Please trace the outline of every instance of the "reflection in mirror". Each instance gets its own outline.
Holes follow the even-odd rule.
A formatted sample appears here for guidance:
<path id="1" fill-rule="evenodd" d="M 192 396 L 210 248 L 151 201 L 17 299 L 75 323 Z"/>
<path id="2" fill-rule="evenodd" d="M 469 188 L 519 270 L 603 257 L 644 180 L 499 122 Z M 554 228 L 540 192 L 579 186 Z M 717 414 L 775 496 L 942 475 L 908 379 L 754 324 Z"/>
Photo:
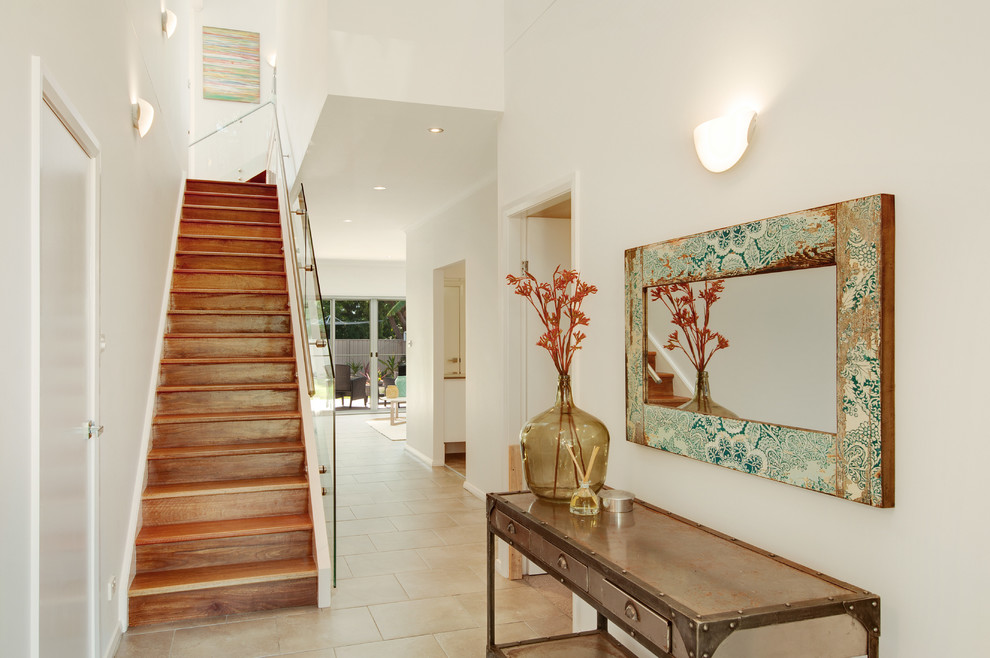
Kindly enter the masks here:
<path id="1" fill-rule="evenodd" d="M 832 433 L 837 431 L 836 402 L 836 271 L 834 266 L 736 277 L 724 280 L 724 289 L 710 306 L 709 329 L 724 336 L 730 345 L 715 352 L 707 364 L 711 398 L 730 412 L 714 414 Z M 672 332 L 677 331 L 683 344 L 685 337 L 662 300 L 654 300 L 653 288 L 647 288 L 647 344 L 646 403 L 674 407 L 690 404 L 698 377 L 691 358 L 680 348 L 664 349 Z M 705 301 L 698 299 L 699 327 L 704 327 Z M 704 282 L 691 283 L 696 297 L 704 287 Z"/>

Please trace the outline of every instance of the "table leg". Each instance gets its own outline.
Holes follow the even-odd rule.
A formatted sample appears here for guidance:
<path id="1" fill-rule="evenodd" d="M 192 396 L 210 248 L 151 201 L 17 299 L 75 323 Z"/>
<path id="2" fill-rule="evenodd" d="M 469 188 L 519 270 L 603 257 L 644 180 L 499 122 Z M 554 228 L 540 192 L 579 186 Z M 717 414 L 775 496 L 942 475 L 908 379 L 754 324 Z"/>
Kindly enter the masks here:
<path id="1" fill-rule="evenodd" d="M 495 535 L 489 530 L 487 534 L 487 644 L 489 649 L 494 648 L 495 644 Z"/>

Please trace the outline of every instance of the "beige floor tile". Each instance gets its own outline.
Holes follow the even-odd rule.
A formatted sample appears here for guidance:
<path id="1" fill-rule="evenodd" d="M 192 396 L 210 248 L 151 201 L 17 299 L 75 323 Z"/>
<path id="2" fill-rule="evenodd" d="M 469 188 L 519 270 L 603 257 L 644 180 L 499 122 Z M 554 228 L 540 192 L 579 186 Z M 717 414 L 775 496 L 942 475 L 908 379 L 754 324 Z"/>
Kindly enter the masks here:
<path id="1" fill-rule="evenodd" d="M 407 480 L 422 479 L 427 479 L 431 477 L 431 472 L 425 469 L 419 470 L 410 470 L 400 471 L 396 470 L 388 471 L 383 471 L 371 473 L 359 474 L 353 476 L 357 482 L 389 482 L 403 479 Z"/>
<path id="2" fill-rule="evenodd" d="M 344 506 L 338 503 L 338 505 L 335 511 L 337 521 L 354 520 L 356 517 L 350 506 Z"/>
<path id="3" fill-rule="evenodd" d="M 344 558 L 338 557 L 335 563 L 335 574 L 337 581 L 354 577 Z"/>
<path id="4" fill-rule="evenodd" d="M 485 591 L 485 581 L 469 569 L 450 567 L 452 568 L 432 569 L 428 571 L 410 572 L 395 575 L 398 581 L 410 599 L 432 598 Z"/>
<path id="5" fill-rule="evenodd" d="M 562 615 L 560 611 L 539 592 L 529 587 L 507 589 L 499 591 L 496 596 L 496 623 L 506 623 L 551 617 Z M 485 618 L 487 606 L 486 593 L 458 595 L 457 599 L 474 617 L 481 620 Z"/>
<path id="6" fill-rule="evenodd" d="M 372 503 L 405 502 L 415 500 L 423 500 L 427 499 L 429 490 L 419 490 L 393 491 L 375 492 L 368 495 L 368 497 Z"/>
<path id="7" fill-rule="evenodd" d="M 396 529 L 402 531 L 424 529 L 430 529 L 450 527 L 457 525 L 453 519 L 447 513 L 439 512 L 441 513 L 417 514 L 412 516 L 390 517 L 389 520 Z"/>
<path id="8" fill-rule="evenodd" d="M 407 571 L 418 571 L 430 568 L 415 550 L 401 550 L 361 555 L 348 556 L 343 559 L 348 565 L 353 576 L 358 577 L 399 573 Z M 419 549 L 423 550 L 436 550 L 434 549 Z"/>
<path id="9" fill-rule="evenodd" d="M 134 634 L 130 630 L 123 636 L 115 656 L 117 658 L 169 658 L 172 644 L 174 630 L 159 630 L 155 632 Z"/>
<path id="10" fill-rule="evenodd" d="M 448 512 L 448 516 L 458 525 L 484 525 L 487 519 L 482 511 L 466 511 L 454 512 Z"/>
<path id="11" fill-rule="evenodd" d="M 334 649 L 330 648 L 316 650 L 312 651 L 296 652 L 288 654 L 279 654 L 280 657 L 285 656 L 290 656 L 294 658 L 335 658 L 336 655 Z"/>
<path id="12" fill-rule="evenodd" d="M 297 618 L 305 615 L 295 615 L 286 617 L 247 621 L 175 630 L 170 656 L 174 658 L 212 658 L 218 656 L 237 656 L 241 658 L 256 658 L 279 653 L 280 648 L 276 620 Z"/>
<path id="13" fill-rule="evenodd" d="M 187 628 L 191 628 L 203 626 L 209 626 L 226 623 L 227 619 L 227 615 L 218 615 L 220 616 L 207 617 L 175 621 L 171 624 L 174 629 Z"/>
<path id="14" fill-rule="evenodd" d="M 413 530 L 408 531 L 368 535 L 376 549 L 381 552 L 408 549 L 425 548 L 445 545 L 444 541 L 438 536 L 434 530 Z"/>
<path id="15" fill-rule="evenodd" d="M 287 653 L 328 648 L 379 641 L 381 636 L 367 608 L 362 607 L 347 609 L 325 609 L 313 613 L 277 618 L 280 651 Z"/>
<path id="16" fill-rule="evenodd" d="M 419 554 L 431 569 L 438 569 L 450 565 L 456 565 L 460 567 L 485 566 L 487 558 L 486 545 L 482 543 L 456 545 L 418 549 Z"/>
<path id="17" fill-rule="evenodd" d="M 451 528 L 436 529 L 434 532 L 448 545 L 455 545 L 471 543 L 478 543 L 486 541 L 487 530 L 485 526 L 481 524 L 476 525 L 462 526 Z"/>
<path id="18" fill-rule="evenodd" d="M 446 654 L 432 634 L 414 637 L 391 640 L 375 643 L 339 648 L 336 654 L 336 658 L 446 658 Z"/>
<path id="19" fill-rule="evenodd" d="M 444 597 L 372 606 L 369 609 L 383 637 L 389 639 L 470 628 L 478 625 L 477 621 L 460 604 L 455 597 Z"/>
<path id="20" fill-rule="evenodd" d="M 554 616 L 543 618 L 526 620 L 526 624 L 533 629 L 537 637 L 547 637 L 564 634 L 572 632 L 572 618 L 568 615 L 559 614 Z"/>
<path id="21" fill-rule="evenodd" d="M 355 536 L 338 537 L 336 543 L 336 553 L 338 557 L 350 555 L 361 554 L 376 552 L 376 547 L 371 541 L 368 535 L 353 535 Z"/>
<path id="22" fill-rule="evenodd" d="M 138 626 L 133 626 L 129 627 L 124 636 L 129 636 L 161 632 L 167 630 L 174 630 L 174 622 L 167 622 L 165 623 L 144 625 Z"/>
<path id="23" fill-rule="evenodd" d="M 227 616 L 227 623 L 260 619 L 264 619 L 295 614 L 301 614 L 318 610 L 317 606 L 303 606 L 305 607 L 284 608 L 256 611 Z"/>
<path id="24" fill-rule="evenodd" d="M 376 533 L 394 532 L 396 529 L 387 518 L 375 518 L 373 519 L 364 519 L 345 521 L 341 521 L 336 524 L 338 537 L 343 537 Z"/>
<path id="25" fill-rule="evenodd" d="M 457 499 L 473 497 L 466 492 L 462 485 L 456 484 L 446 484 L 442 486 L 439 485 L 433 488 L 421 490 L 425 497 L 429 499 L 448 499 L 453 498 Z"/>
<path id="26" fill-rule="evenodd" d="M 442 512 L 447 513 L 457 513 L 469 511 L 469 508 L 462 499 L 435 499 L 437 500 L 411 501 L 406 505 L 416 514 L 422 514 Z"/>
<path id="27" fill-rule="evenodd" d="M 343 495 L 366 494 L 378 491 L 386 491 L 390 488 L 384 482 L 374 482 L 370 483 L 337 484 L 336 491 L 337 495 Z"/>
<path id="28" fill-rule="evenodd" d="M 334 609 L 352 608 L 384 603 L 403 601 L 409 598 L 406 592 L 394 575 L 388 575 L 353 578 L 340 581 L 331 596 L 331 604 Z"/>
<path id="29" fill-rule="evenodd" d="M 401 502 L 370 504 L 357 506 L 353 506 L 349 508 L 356 519 L 369 519 L 393 516 L 400 516 L 409 515 L 413 513 L 411 509 Z"/>
<path id="30" fill-rule="evenodd" d="M 487 630 L 483 628 L 474 628 L 457 631 L 439 633 L 435 636 L 438 642 L 444 650 L 448 658 L 474 658 L 485 655 Z M 496 643 L 507 643 L 520 641 L 537 637 L 530 628 L 522 622 L 507 624 L 496 625 Z"/>

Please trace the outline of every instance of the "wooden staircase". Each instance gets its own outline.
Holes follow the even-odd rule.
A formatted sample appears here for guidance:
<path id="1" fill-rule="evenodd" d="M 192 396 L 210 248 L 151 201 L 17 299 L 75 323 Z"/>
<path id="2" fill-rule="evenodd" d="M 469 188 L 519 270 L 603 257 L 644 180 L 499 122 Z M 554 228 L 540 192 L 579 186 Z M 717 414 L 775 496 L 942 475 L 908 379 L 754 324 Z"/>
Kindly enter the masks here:
<path id="1" fill-rule="evenodd" d="M 673 384 L 674 374 L 656 371 L 661 381 L 656 383 L 647 373 L 647 402 L 651 404 L 656 404 L 669 407 L 678 407 L 692 398 L 675 395 L 673 389 Z M 647 353 L 647 363 L 656 370 L 656 360 L 657 354 L 654 350 Z"/>
<path id="2" fill-rule="evenodd" d="M 129 590 L 129 624 L 137 625 L 317 603 L 317 569 L 313 556 L 314 539 L 301 424 L 301 416 L 276 188 L 272 185 L 188 180 L 180 226 L 142 507 L 142 526 L 136 538 L 136 571 Z"/>

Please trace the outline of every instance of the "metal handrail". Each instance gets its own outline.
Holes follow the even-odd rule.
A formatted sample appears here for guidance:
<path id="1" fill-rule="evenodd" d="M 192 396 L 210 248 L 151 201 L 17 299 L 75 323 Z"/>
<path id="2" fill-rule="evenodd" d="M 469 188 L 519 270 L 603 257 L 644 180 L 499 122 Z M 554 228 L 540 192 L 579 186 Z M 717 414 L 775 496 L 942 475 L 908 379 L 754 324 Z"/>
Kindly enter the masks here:
<path id="1" fill-rule="evenodd" d="M 230 121 L 206 135 L 196 140 L 189 144 L 189 148 L 224 130 L 234 124 L 239 122 L 268 105 L 272 105 L 274 108 L 274 102 L 270 100 Z"/>

